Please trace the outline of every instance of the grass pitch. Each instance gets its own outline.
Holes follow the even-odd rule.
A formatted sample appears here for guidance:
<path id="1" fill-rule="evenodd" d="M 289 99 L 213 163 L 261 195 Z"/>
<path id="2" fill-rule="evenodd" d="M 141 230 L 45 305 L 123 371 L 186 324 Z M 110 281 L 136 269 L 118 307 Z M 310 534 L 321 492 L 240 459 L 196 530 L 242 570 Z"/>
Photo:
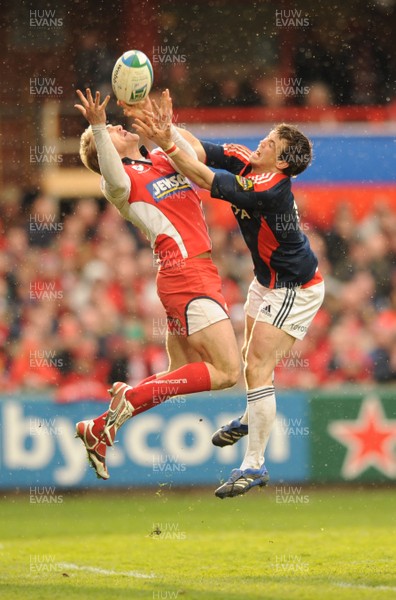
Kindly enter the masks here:
<path id="1" fill-rule="evenodd" d="M 252 490 L 244 497 L 221 500 L 214 497 L 212 490 L 183 491 L 175 492 L 163 488 L 118 494 L 101 490 L 84 495 L 58 494 L 51 492 L 49 501 L 32 502 L 29 495 L 5 495 L 1 501 L 0 554 L 0 598 L 7 599 L 138 599 L 222 599 L 233 600 L 258 599 L 295 600 L 396 599 L 396 509 L 395 490 L 340 489 L 320 490 L 274 485 L 262 491 Z"/>

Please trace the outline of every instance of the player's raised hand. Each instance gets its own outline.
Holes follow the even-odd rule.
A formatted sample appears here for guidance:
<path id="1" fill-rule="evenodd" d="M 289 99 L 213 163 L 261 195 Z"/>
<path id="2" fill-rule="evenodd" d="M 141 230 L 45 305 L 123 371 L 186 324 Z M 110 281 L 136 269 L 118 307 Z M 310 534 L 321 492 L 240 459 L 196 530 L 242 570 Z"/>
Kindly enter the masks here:
<path id="1" fill-rule="evenodd" d="M 152 102 L 156 121 L 159 128 L 167 128 L 168 124 L 172 124 L 173 116 L 173 109 L 172 100 L 168 88 L 161 93 L 159 106 L 154 99 Z"/>
<path id="2" fill-rule="evenodd" d="M 87 87 L 86 92 L 86 96 L 79 90 L 75 90 L 82 104 L 75 104 L 74 106 L 87 120 L 92 125 L 106 123 L 106 107 L 110 99 L 108 94 L 102 103 L 100 101 L 100 92 L 95 92 L 95 100 L 92 96 L 91 90 Z"/>
<path id="3" fill-rule="evenodd" d="M 142 118 L 144 115 L 143 110 L 148 110 L 146 111 L 152 112 L 152 105 L 151 100 L 148 95 L 144 100 L 135 103 L 131 105 L 124 102 L 125 101 L 118 100 L 117 103 L 118 106 L 122 107 L 124 115 L 128 117 L 135 118 Z"/>
<path id="4" fill-rule="evenodd" d="M 164 122 L 160 127 L 156 119 L 150 111 L 143 111 L 143 119 L 136 119 L 133 126 L 139 135 L 144 136 L 151 140 L 163 149 L 167 149 L 172 145 L 171 128 L 171 122 L 165 124 Z"/>

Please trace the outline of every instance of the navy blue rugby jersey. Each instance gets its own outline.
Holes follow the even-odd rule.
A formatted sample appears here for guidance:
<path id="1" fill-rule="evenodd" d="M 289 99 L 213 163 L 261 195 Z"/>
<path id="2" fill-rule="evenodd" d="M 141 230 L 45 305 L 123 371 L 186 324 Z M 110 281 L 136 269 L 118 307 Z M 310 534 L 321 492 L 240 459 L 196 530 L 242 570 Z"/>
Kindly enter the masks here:
<path id="1" fill-rule="evenodd" d="M 251 253 L 254 265 L 254 272 L 260 284 L 269 288 L 295 287 L 309 283 L 314 277 L 318 266 L 317 258 L 311 249 L 308 239 L 300 228 L 298 210 L 291 189 L 290 177 L 281 173 L 272 173 L 250 174 L 251 166 L 249 162 L 250 150 L 244 146 L 235 144 L 219 145 L 202 141 L 206 154 L 206 164 L 211 167 L 229 171 L 228 173 L 216 173 L 211 190 L 211 196 L 230 202 L 242 234 Z"/>

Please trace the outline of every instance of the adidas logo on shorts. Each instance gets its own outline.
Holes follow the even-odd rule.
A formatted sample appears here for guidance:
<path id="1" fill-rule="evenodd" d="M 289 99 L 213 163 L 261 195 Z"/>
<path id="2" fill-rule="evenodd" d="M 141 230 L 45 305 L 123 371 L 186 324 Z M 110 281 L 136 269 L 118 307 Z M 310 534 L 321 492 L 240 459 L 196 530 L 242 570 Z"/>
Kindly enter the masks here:
<path id="1" fill-rule="evenodd" d="M 271 316 L 271 305 L 269 305 L 267 306 L 262 308 L 260 312 L 267 314 L 269 316 Z"/>

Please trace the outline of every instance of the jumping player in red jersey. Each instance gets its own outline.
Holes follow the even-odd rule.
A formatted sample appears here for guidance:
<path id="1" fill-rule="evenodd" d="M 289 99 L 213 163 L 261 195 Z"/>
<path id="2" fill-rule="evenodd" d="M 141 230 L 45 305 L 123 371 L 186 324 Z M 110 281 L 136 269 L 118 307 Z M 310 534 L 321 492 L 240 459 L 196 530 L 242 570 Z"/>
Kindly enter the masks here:
<path id="1" fill-rule="evenodd" d="M 227 388 L 236 383 L 240 370 L 237 344 L 221 289 L 221 281 L 216 268 L 211 259 L 211 244 L 199 197 L 185 177 L 179 173 L 166 153 L 158 148 L 150 154 L 139 147 L 139 135 L 124 130 L 120 125 L 106 127 L 106 108 L 109 96 L 101 103 L 99 92 L 93 97 L 88 88 L 85 96 L 81 91 L 77 91 L 81 104 L 75 105 L 91 125 L 81 136 L 80 155 L 84 166 L 102 175 L 102 190 L 104 195 L 119 211 L 124 218 L 130 221 L 142 231 L 151 243 L 160 263 L 157 279 L 157 290 L 167 315 L 167 347 L 170 363 L 168 372 L 149 377 L 133 388 L 125 383 L 115 382 L 110 391 L 112 397 L 108 410 L 94 420 L 77 422 L 76 432 L 85 445 L 89 460 L 99 477 L 107 480 L 109 476 L 106 466 L 106 448 L 113 444 L 117 431 L 125 421 L 176 395 Z M 189 154 L 196 154 L 174 129 L 174 138 Z M 160 384 L 161 396 L 157 395 Z"/>
<path id="2" fill-rule="evenodd" d="M 285 124 L 278 125 L 260 142 L 256 152 L 235 144 L 218 145 L 200 141 L 188 132 L 180 131 L 194 148 L 200 161 L 188 155 L 171 139 L 169 122 L 158 127 L 149 111 L 144 111 L 144 119 L 136 119 L 135 129 L 148 137 L 170 154 L 177 167 L 190 179 L 202 188 L 210 190 L 212 197 L 229 201 L 253 259 L 255 278 L 251 284 L 245 306 L 246 322 L 243 353 L 247 391 L 247 408 L 243 416 L 230 422 L 215 433 L 211 441 L 218 446 L 231 445 L 248 433 L 248 447 L 240 468 L 233 470 L 228 480 L 214 492 L 220 498 L 237 496 L 256 486 L 266 486 L 269 476 L 264 461 L 264 455 L 276 414 L 276 405 L 273 375 L 275 366 L 291 349 L 296 339 L 302 339 L 323 301 L 325 284 L 318 270 L 318 263 L 307 238 L 300 229 L 298 212 L 291 189 L 291 177 L 303 172 L 311 162 L 312 150 L 310 141 L 295 127 Z M 203 162 L 212 167 L 228 171 L 214 174 Z M 171 102 L 168 91 L 163 94 Z"/>

